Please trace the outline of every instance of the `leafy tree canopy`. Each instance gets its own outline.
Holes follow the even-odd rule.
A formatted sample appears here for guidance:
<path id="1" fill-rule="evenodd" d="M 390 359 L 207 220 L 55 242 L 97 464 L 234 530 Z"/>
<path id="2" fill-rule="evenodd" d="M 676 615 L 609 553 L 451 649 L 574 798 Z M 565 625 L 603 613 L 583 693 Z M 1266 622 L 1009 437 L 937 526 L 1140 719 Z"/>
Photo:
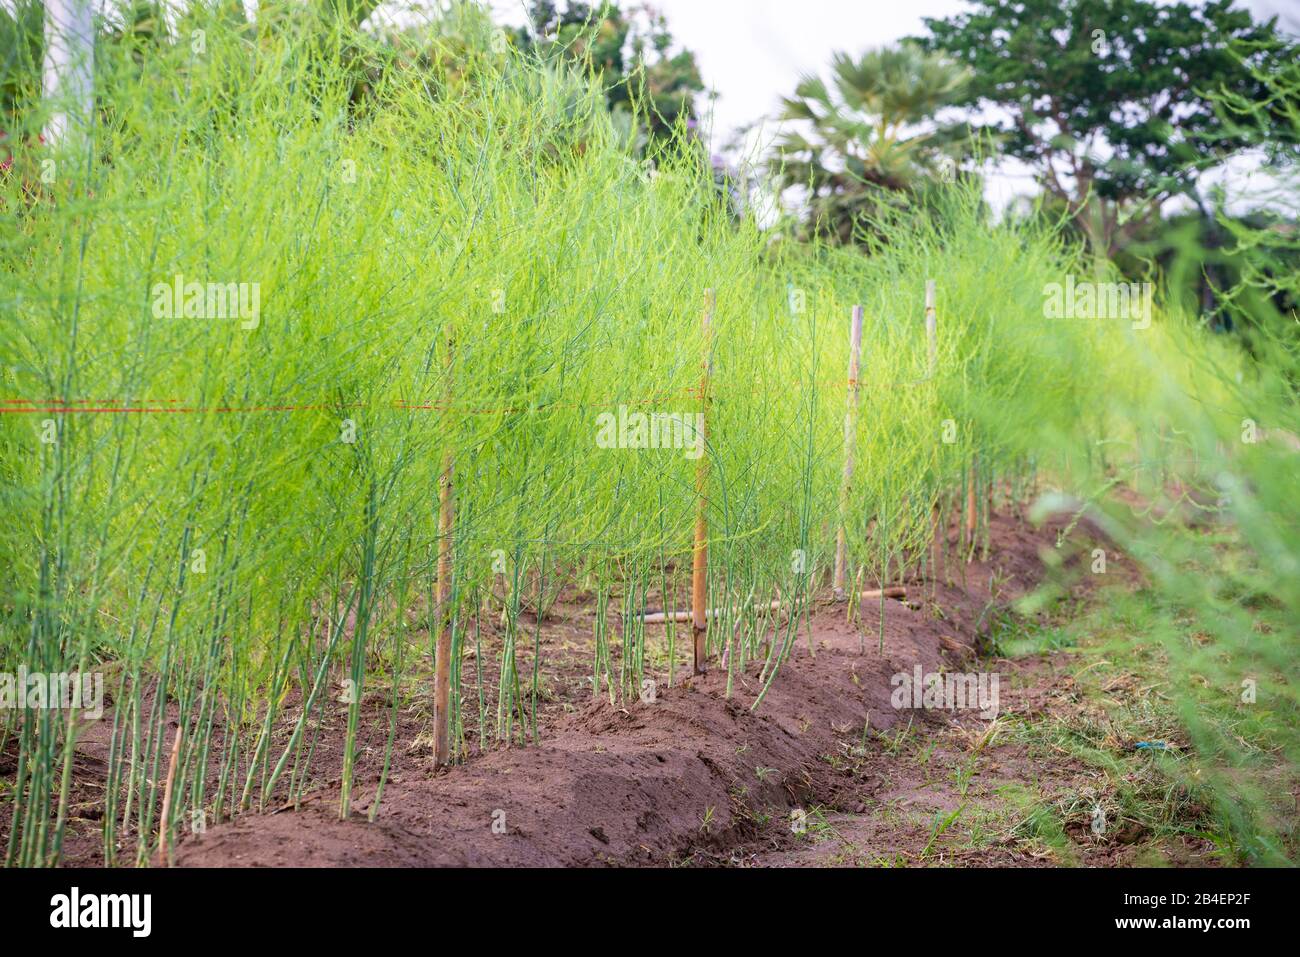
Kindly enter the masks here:
<path id="1" fill-rule="evenodd" d="M 562 11 L 553 0 L 535 0 L 530 7 L 530 26 L 517 31 L 516 40 L 521 48 L 534 49 L 544 57 L 562 59 L 582 66 L 599 79 L 611 109 L 629 122 L 634 115 L 644 123 L 644 133 L 649 140 L 669 138 L 679 122 L 694 122 L 694 97 L 704 89 L 694 53 L 683 48 L 673 53 L 674 39 L 663 16 L 646 5 L 629 6 L 626 10 L 609 1 L 594 6 L 579 2 L 567 2 Z"/>
<path id="2" fill-rule="evenodd" d="M 982 123 L 998 133 L 1005 151 L 1033 166 L 1046 192 L 1063 204 L 1099 253 L 1113 254 L 1124 230 L 1157 213 L 1164 199 L 1194 192 L 1199 174 L 1248 142 L 1227 128 L 1209 98 L 1210 91 L 1227 91 L 1257 103 L 1265 94 L 1252 69 L 1265 62 L 1297 55 L 1297 50 L 1276 28 L 1276 18 L 1260 24 L 1229 0 L 1158 5 L 1146 0 L 969 0 L 975 9 L 949 18 L 925 18 L 929 35 L 917 40 L 929 49 L 947 51 L 974 71 L 964 102 L 975 109 L 999 108 L 995 117 Z M 1237 48 L 1250 50 L 1245 63 L 1235 54 Z"/>

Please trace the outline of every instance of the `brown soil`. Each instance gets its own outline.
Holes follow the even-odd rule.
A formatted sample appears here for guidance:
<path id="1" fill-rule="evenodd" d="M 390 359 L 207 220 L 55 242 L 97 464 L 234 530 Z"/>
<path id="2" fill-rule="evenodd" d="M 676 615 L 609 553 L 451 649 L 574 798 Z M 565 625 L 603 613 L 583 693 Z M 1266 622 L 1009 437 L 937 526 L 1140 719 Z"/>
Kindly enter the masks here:
<path id="1" fill-rule="evenodd" d="M 321 714 L 311 771 L 295 807 L 283 780 L 267 801 L 234 819 L 181 839 L 174 854 L 178 866 L 697 865 L 817 866 L 863 864 L 960 864 L 1133 863 L 1136 851 L 1119 823 L 1105 842 L 1089 839 L 1086 816 L 1072 822 L 1066 851 L 1046 847 L 1025 825 L 1030 807 L 1089 792 L 1096 773 L 1067 755 L 1033 752 L 999 721 L 994 729 L 971 713 L 893 708 L 891 676 L 921 666 L 924 671 L 996 671 L 1002 675 L 1001 716 L 1037 720 L 1079 707 L 1063 657 L 1013 662 L 980 659 L 984 636 L 1002 608 L 1049 575 L 1040 555 L 1049 550 L 1064 558 L 1064 588 L 1081 592 L 1093 576 L 1078 574 L 1096 531 L 1057 520 L 1035 530 L 1009 515 L 993 520 L 987 559 L 947 563 L 951 581 L 908 583 L 908 603 L 885 602 L 883 655 L 878 603 L 865 602 L 852 623 L 843 604 L 822 602 L 799 628 L 793 650 L 757 711 L 759 662 L 734 675 L 730 699 L 724 669 L 657 688 L 656 701 L 615 707 L 591 694 L 592 596 L 567 588 L 541 627 L 540 744 L 479 751 L 474 702 L 466 702 L 468 761 L 448 770 L 433 767 L 427 688 L 366 679 L 351 817 L 338 815 L 346 706 L 333 701 Z M 69 865 L 102 866 L 103 795 L 111 721 L 88 724 L 78 739 L 63 861 Z M 392 766 L 375 822 L 367 821 L 384 760 L 393 694 L 400 700 Z M 496 628 L 484 621 L 482 663 L 466 653 L 466 680 L 481 665 L 487 687 L 496 687 Z M 272 756 L 282 752 L 303 702 L 290 694 L 272 733 Z M 15 773 L 17 744 L 0 745 L 0 778 Z M 135 833 L 120 831 L 118 863 L 134 864 Z M 531 615 L 525 615 L 529 640 L 519 642 L 519 671 L 531 675 Z M 1112 579 L 1132 577 L 1132 570 L 1108 548 Z M 646 636 L 650 646 L 664 645 L 662 625 Z M 215 793 L 218 758 L 213 758 L 207 794 Z M 678 630 L 678 660 L 690 631 Z M 959 811 L 938 837 L 935 825 Z M 427 660 L 409 670 L 429 674 Z M 0 844 L 10 822 L 0 819 Z"/>
<path id="2" fill-rule="evenodd" d="M 541 744 L 486 752 L 452 769 L 435 769 L 427 752 L 398 749 L 376 822 L 365 819 L 378 777 L 378 761 L 363 762 L 354 790 L 354 815 L 340 821 L 336 781 L 317 788 L 296 808 L 246 816 L 181 841 L 175 856 L 179 866 L 265 865 L 355 866 L 446 865 L 505 866 L 707 863 L 851 863 L 810 855 L 808 837 L 791 834 L 791 814 L 811 807 L 858 814 L 840 844 L 863 849 L 852 860 L 896 857 L 937 861 L 934 846 L 917 856 L 917 840 L 860 815 L 879 800 L 890 769 L 903 763 L 887 749 L 890 736 L 909 726 L 932 737 L 967 734 L 949 712 L 892 708 L 890 677 L 919 665 L 926 671 L 968 670 L 993 608 L 1023 593 L 1043 577 L 1040 549 L 1055 547 L 1061 524 L 1035 531 L 1005 516 L 993 521 L 989 561 L 974 561 L 953 574 L 967 583 L 912 584 L 911 597 L 923 596 L 920 607 L 885 603 L 883 655 L 878 648 L 879 608 L 870 602 L 852 624 L 843 605 L 826 604 L 811 616 L 812 655 L 805 628 L 759 709 L 753 712 L 760 663 L 735 676 L 732 696 L 725 698 L 726 674 L 721 670 L 657 691 L 657 700 L 614 709 L 607 701 L 587 703 L 568 715 L 561 695 L 545 718 Z M 1004 757 L 999 773 L 1012 777 L 1043 774 L 1044 768 L 1019 766 Z M 381 753 L 386 726 L 374 729 L 369 747 Z M 1016 708 L 1015 689 L 1005 689 L 1001 708 Z M 1062 781 L 1082 772 L 1061 767 Z M 1004 752 L 985 746 L 990 761 Z M 822 831 L 819 817 L 808 829 Z"/>

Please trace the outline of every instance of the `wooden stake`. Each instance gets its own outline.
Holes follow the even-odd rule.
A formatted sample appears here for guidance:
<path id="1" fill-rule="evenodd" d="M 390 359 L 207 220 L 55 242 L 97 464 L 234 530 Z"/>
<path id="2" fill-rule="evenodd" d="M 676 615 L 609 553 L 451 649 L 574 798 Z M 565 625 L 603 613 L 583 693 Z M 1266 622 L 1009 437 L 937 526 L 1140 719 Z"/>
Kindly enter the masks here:
<path id="1" fill-rule="evenodd" d="M 906 598 L 906 588 L 903 586 L 891 586 L 881 589 L 871 589 L 860 592 L 860 598 L 866 600 L 884 598 L 901 600 Z"/>
<path id="2" fill-rule="evenodd" d="M 937 321 L 935 305 L 936 293 L 936 281 L 927 279 L 925 290 L 925 321 L 928 351 L 928 374 L 932 379 L 937 373 Z M 941 557 L 941 546 L 940 535 L 946 534 L 939 506 L 937 502 L 932 509 L 932 578 L 936 583 L 940 577 Z"/>
<path id="3" fill-rule="evenodd" d="M 925 292 L 925 318 L 928 349 L 928 357 L 929 375 L 934 376 L 937 371 L 938 358 L 937 353 L 937 322 L 935 306 L 936 292 L 936 280 L 927 280 Z"/>
<path id="4" fill-rule="evenodd" d="M 183 723 L 178 718 L 178 722 L 173 741 L 165 783 L 162 802 L 159 844 L 159 853 L 163 866 L 168 866 L 170 835 L 169 820 L 171 812 L 173 790 L 178 763 L 179 752 L 183 731 Z"/>
<path id="5" fill-rule="evenodd" d="M 978 524 L 977 495 L 978 467 L 978 453 L 972 453 L 967 493 L 966 512 L 966 526 L 969 545 L 973 546 Z"/>
<path id="6" fill-rule="evenodd" d="M 450 764 L 450 716 L 451 654 L 450 602 L 452 581 L 452 539 L 454 523 L 454 457 L 452 443 L 448 441 L 444 452 L 438 492 L 439 499 L 438 550 L 436 593 L 435 687 L 434 720 L 435 729 L 434 752 L 435 766 Z M 454 343 L 449 339 L 446 363 L 445 407 L 450 409 L 453 394 L 452 381 L 452 359 Z"/>
<path id="7" fill-rule="evenodd" d="M 704 356 L 700 389 L 700 406 L 701 446 L 706 450 L 699 460 L 696 479 L 697 509 L 694 537 L 692 577 L 692 615 L 694 638 L 694 653 L 693 662 L 694 674 L 703 674 L 706 654 L 707 620 L 707 494 L 708 472 L 707 437 L 707 414 L 711 369 L 711 324 L 715 303 L 714 289 L 705 291 L 705 303 L 702 320 Z"/>
<path id="8" fill-rule="evenodd" d="M 692 620 L 693 612 L 689 611 L 665 612 L 664 610 L 644 613 L 639 620 L 644 624 L 664 624 L 670 622 L 683 622 Z M 859 598 L 867 600 L 883 598 L 901 600 L 906 599 L 906 588 L 902 586 L 890 586 L 883 589 L 873 589 L 861 591 Z M 758 610 L 776 611 L 780 609 L 790 602 L 774 600 L 768 603 L 755 606 Z M 724 615 L 724 609 L 707 609 L 705 613 L 706 619 L 715 620 Z"/>
<path id="9" fill-rule="evenodd" d="M 844 428 L 845 455 L 839 503 L 840 519 L 838 527 L 833 580 L 834 594 L 837 599 L 843 598 L 846 575 L 846 515 L 849 505 L 854 465 L 854 450 L 856 435 L 856 424 L 859 390 L 859 379 L 863 313 L 862 305 L 855 305 L 852 310 L 850 332 L 849 377 Z"/>
<path id="10" fill-rule="evenodd" d="M 946 530 L 942 526 L 940 505 L 936 502 L 932 509 L 932 516 L 931 569 L 930 576 L 932 581 L 937 585 L 942 573 L 942 544 L 940 536 L 946 534 Z"/>
<path id="11" fill-rule="evenodd" d="M 640 621 L 645 624 L 662 624 L 670 622 L 684 622 L 693 620 L 694 611 L 676 611 L 672 612 L 660 611 L 646 613 L 640 617 Z M 779 600 L 774 600 L 766 605 L 755 606 L 760 610 L 777 610 L 784 604 Z M 723 615 L 724 609 L 707 609 L 705 613 L 707 619 L 717 619 Z"/>

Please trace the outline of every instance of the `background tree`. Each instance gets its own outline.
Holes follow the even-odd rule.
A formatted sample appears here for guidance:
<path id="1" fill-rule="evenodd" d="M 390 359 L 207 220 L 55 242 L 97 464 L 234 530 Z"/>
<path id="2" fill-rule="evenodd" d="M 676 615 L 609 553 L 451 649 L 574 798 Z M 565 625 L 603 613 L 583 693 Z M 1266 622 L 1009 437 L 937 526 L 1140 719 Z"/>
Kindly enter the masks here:
<path id="1" fill-rule="evenodd" d="M 0 118 L 0 129 L 15 129 L 18 113 L 29 107 L 32 101 L 40 96 L 40 66 L 43 55 L 44 12 L 42 3 L 37 0 L 16 0 L 13 11 L 0 6 Z"/>
<path id="2" fill-rule="evenodd" d="M 804 187 L 809 211 L 805 230 L 845 244 L 861 238 L 865 221 L 880 203 L 916 202 L 929 182 L 952 171 L 970 143 L 966 124 L 938 124 L 934 116 L 946 106 L 962 100 L 969 72 L 944 54 L 926 52 L 911 43 L 866 52 L 856 59 L 843 52 L 833 54 L 830 83 L 815 75 L 802 77 L 792 97 L 784 98 L 781 121 L 804 121 L 780 136 L 767 166 L 778 188 Z"/>
<path id="3" fill-rule="evenodd" d="M 930 35 L 919 40 L 931 50 L 945 50 L 973 69 L 965 105 L 996 116 L 982 125 L 998 132 L 1006 152 L 1033 166 L 1043 187 L 1087 237 L 1095 252 L 1109 256 L 1172 196 L 1194 194 L 1200 174 L 1248 142 L 1227 127 L 1208 99 L 1208 90 L 1225 91 L 1257 102 L 1264 93 L 1252 68 L 1297 54 L 1276 26 L 1276 18 L 1260 25 L 1228 0 L 1212 0 L 1200 7 L 1181 2 L 1159 6 L 1144 0 L 972 0 L 975 10 L 945 19 L 925 18 Z M 1234 44 L 1251 50 L 1245 64 L 1232 53 Z"/>
<path id="4" fill-rule="evenodd" d="M 643 145 L 670 137 L 681 121 L 694 126 L 696 97 L 704 88 L 694 53 L 684 48 L 672 53 L 675 44 L 664 17 L 645 4 L 633 5 L 624 10 L 611 1 L 595 5 L 569 1 L 561 11 L 553 0 L 537 0 L 530 6 L 530 26 L 517 30 L 516 41 L 523 50 L 532 49 L 545 58 L 570 62 L 593 74 L 600 81 L 611 109 L 630 128 L 634 117 L 643 121 Z"/>

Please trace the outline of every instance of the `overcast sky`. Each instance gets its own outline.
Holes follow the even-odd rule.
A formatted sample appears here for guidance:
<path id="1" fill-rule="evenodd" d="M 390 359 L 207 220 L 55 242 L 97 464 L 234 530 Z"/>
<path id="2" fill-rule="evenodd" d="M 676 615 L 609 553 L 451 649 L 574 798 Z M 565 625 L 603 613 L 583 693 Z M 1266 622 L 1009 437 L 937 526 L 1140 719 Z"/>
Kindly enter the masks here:
<path id="1" fill-rule="evenodd" d="M 711 130 L 716 152 L 733 137 L 737 129 L 776 113 L 781 96 L 790 94 L 802 73 L 825 72 L 833 51 L 856 53 L 923 32 L 922 17 L 947 17 L 968 8 L 965 0 L 653 0 L 651 6 L 664 13 L 675 39 L 695 53 L 706 87 L 718 94 L 713 103 Z M 1020 164 L 1005 163 L 989 182 L 989 200 L 999 207 L 1013 195 L 1035 192 L 1032 179 Z M 1250 9 L 1258 19 L 1278 14 L 1282 26 L 1300 35 L 1300 0 L 1238 0 L 1238 5 Z M 498 21 L 516 24 L 524 22 L 522 0 L 489 0 Z M 700 103 L 701 113 L 707 116 L 707 103 Z M 770 139 L 772 128 L 766 128 L 763 139 Z M 758 137 L 751 137 L 748 149 L 752 149 Z"/>

